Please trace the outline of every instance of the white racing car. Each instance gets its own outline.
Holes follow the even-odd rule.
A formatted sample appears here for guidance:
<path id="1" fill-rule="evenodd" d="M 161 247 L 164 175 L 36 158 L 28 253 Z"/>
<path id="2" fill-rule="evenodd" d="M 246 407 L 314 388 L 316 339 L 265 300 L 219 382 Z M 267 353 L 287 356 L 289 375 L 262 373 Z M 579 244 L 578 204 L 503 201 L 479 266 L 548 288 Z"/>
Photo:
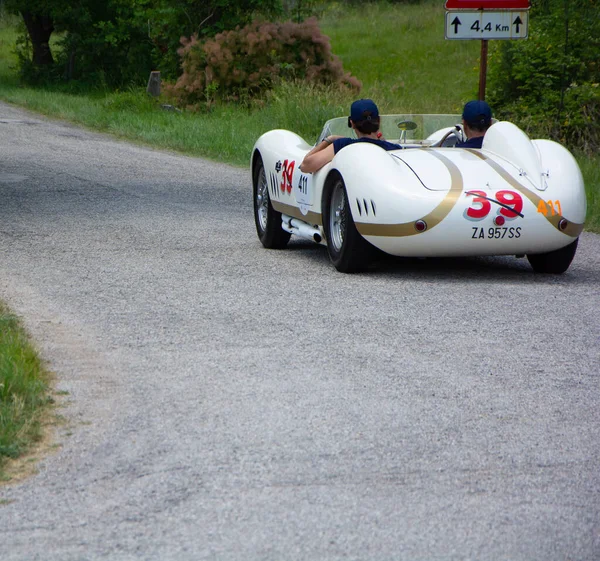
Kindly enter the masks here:
<path id="1" fill-rule="evenodd" d="M 455 148 L 454 144 L 462 138 L 459 115 L 388 115 L 381 118 L 381 129 L 386 139 L 401 145 L 401 149 L 388 151 L 369 143 L 356 143 L 341 149 L 330 163 L 313 174 L 302 173 L 298 167 L 312 147 L 295 133 L 284 130 L 273 130 L 262 135 L 255 144 L 251 158 L 255 223 L 259 239 L 266 248 L 285 248 L 292 234 L 326 244 L 332 263 L 341 272 L 354 272 L 365 268 L 376 248 L 394 256 L 442 257 L 447 256 L 526 255 L 535 272 L 562 273 L 567 270 L 575 254 L 586 213 L 586 200 L 582 176 L 577 163 L 569 151 L 559 144 L 548 140 L 532 140 L 516 126 L 508 122 L 495 122 L 487 132 L 481 149 Z M 347 117 L 328 120 L 318 140 L 336 134 L 348 136 Z"/>

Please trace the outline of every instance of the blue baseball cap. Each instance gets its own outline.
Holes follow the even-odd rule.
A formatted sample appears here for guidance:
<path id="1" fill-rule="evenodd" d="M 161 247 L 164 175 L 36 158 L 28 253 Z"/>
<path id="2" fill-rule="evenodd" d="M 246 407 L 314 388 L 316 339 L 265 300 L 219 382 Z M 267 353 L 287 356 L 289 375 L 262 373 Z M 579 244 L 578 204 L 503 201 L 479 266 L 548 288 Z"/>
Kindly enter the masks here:
<path id="1" fill-rule="evenodd" d="M 491 109 L 487 103 L 481 100 L 474 100 L 465 104 L 463 111 L 462 118 L 468 123 L 475 123 L 484 125 L 488 125 L 491 123 L 492 115 Z"/>
<path id="2" fill-rule="evenodd" d="M 350 119 L 355 122 L 374 119 L 379 117 L 379 113 L 377 105 L 370 99 L 359 99 L 351 104 Z"/>

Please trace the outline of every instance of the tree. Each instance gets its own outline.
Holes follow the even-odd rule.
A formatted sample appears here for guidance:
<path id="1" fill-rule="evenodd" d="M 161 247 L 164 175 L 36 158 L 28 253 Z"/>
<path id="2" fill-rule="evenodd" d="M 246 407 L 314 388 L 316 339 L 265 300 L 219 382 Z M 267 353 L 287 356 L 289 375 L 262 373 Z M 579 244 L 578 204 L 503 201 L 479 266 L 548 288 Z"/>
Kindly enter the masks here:
<path id="1" fill-rule="evenodd" d="M 36 14 L 24 9 L 21 13 L 32 43 L 33 49 L 33 64 L 37 66 L 45 66 L 52 65 L 54 61 L 49 44 L 50 37 L 54 29 L 54 24 L 51 16 L 42 14 Z"/>
<path id="2" fill-rule="evenodd" d="M 600 50 L 600 5 L 597 0 L 533 0 L 529 25 L 529 39 L 522 41 L 496 41 L 490 58 L 488 99 L 498 117 L 515 121 L 531 134 L 549 137 L 584 151 L 597 152 L 600 148 L 600 66 L 597 61 Z"/>
<path id="3" fill-rule="evenodd" d="M 69 5 L 63 0 L 5 0 L 4 4 L 7 11 L 14 14 L 21 15 L 28 33 L 32 48 L 32 58 L 31 63 L 39 67 L 54 65 L 54 58 L 50 49 L 49 42 L 51 35 L 55 30 L 55 16 L 57 12 L 63 12 Z"/>
<path id="4" fill-rule="evenodd" d="M 31 47 L 31 51 L 21 57 L 21 71 L 24 76 L 32 80 L 52 74 L 68 80 L 74 79 L 114 86 L 141 79 L 156 65 L 167 74 L 175 76 L 179 73 L 177 54 L 180 37 L 194 34 L 205 37 L 248 23 L 255 13 L 282 14 L 281 0 L 127 0 L 5 0 L 5 7 L 10 12 L 21 15 L 27 30 L 27 42 Z M 57 52 L 53 54 L 50 47 L 50 38 L 54 31 L 62 33 Z"/>

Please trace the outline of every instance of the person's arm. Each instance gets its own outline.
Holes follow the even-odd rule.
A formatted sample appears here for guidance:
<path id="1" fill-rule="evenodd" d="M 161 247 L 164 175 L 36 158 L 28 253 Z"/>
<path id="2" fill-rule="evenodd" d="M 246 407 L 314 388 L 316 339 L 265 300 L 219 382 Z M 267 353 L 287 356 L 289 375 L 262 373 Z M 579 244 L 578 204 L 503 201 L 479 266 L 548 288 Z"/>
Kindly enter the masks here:
<path id="1" fill-rule="evenodd" d="M 300 166 L 300 170 L 305 173 L 312 173 L 317 171 L 332 160 L 335 154 L 332 142 L 342 136 L 333 135 L 326 138 L 312 149 L 304 158 Z"/>

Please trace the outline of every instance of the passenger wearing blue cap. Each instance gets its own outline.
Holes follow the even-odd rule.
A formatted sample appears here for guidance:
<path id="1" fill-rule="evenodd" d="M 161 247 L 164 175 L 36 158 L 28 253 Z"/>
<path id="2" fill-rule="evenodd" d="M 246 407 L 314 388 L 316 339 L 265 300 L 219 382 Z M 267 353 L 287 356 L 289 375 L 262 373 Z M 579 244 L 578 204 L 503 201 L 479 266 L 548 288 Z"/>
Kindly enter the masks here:
<path id="1" fill-rule="evenodd" d="M 300 170 L 305 173 L 314 173 L 333 160 L 334 156 L 344 147 L 359 142 L 368 142 L 379 146 L 386 150 L 399 150 L 401 146 L 389 142 L 383 139 L 379 131 L 380 119 L 377 105 L 371 99 L 361 99 L 352 103 L 347 125 L 354 130 L 357 138 L 352 138 L 335 135 L 327 137 L 310 151 L 305 157 L 300 166 Z"/>
<path id="2" fill-rule="evenodd" d="M 474 100 L 465 104 L 462 115 L 463 127 L 467 140 L 461 143 L 458 143 L 454 146 L 461 148 L 481 148 L 484 136 L 486 132 L 492 124 L 492 114 L 491 109 L 485 101 L 479 100 Z"/>

